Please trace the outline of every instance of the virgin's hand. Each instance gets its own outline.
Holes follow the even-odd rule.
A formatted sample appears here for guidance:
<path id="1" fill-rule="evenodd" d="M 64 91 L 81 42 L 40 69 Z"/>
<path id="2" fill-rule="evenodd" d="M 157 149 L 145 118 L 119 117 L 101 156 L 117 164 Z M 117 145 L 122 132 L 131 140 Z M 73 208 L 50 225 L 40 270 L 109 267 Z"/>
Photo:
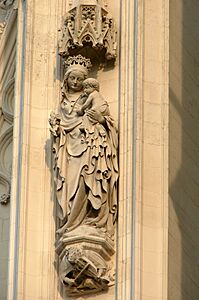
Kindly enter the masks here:
<path id="1" fill-rule="evenodd" d="M 104 123 L 105 121 L 105 120 L 101 113 L 100 112 L 93 109 L 91 109 L 86 112 L 86 113 L 88 117 L 90 117 L 96 121 L 98 121 L 100 123 Z"/>

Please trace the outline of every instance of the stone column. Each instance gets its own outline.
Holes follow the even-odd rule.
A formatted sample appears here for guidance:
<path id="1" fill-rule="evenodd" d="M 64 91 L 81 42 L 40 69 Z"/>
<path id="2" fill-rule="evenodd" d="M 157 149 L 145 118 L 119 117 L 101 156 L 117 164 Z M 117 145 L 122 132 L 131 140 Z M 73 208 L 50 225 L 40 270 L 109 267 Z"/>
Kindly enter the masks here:
<path id="1" fill-rule="evenodd" d="M 136 174 L 136 167 L 135 165 L 136 157 L 136 75 L 135 69 L 136 63 L 136 51 L 137 37 L 135 17 L 137 16 L 137 10 L 136 1 L 124 0 L 126 1 L 121 1 L 120 16 L 120 55 L 119 88 L 119 162 L 120 169 L 119 188 L 119 201 L 118 224 L 117 260 L 117 274 L 116 299 L 120 300 L 127 299 L 132 299 L 134 292 L 134 267 L 135 253 L 134 249 L 135 237 L 135 210 Z"/>
<path id="2" fill-rule="evenodd" d="M 168 247 L 168 49 L 169 45 L 168 38 L 168 19 L 169 11 L 168 9 L 169 1 L 165 0 L 155 0 L 151 1 L 140 1 L 138 8 L 138 33 L 137 56 L 137 78 L 136 82 L 137 92 L 136 150 L 136 184 L 134 188 L 136 187 L 135 222 L 135 242 L 134 246 L 135 264 L 134 274 L 135 286 L 134 296 L 136 300 L 140 299 L 144 300 L 155 299 L 167 299 L 167 275 Z"/>

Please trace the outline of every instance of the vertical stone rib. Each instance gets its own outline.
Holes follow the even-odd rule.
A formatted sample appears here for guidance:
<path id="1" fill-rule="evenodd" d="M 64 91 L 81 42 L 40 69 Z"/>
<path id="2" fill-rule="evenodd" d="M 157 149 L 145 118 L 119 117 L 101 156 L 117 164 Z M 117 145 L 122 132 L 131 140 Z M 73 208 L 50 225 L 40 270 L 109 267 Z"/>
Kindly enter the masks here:
<path id="1" fill-rule="evenodd" d="M 120 86 L 119 97 L 120 101 L 119 114 L 119 133 L 120 139 L 119 156 L 120 170 L 119 193 L 118 233 L 118 268 L 117 291 L 117 300 L 128 299 L 128 300 L 132 299 L 132 275 L 133 277 L 132 269 L 134 257 L 133 250 L 133 242 L 134 238 L 133 233 L 133 213 L 133 192 L 135 175 L 134 173 L 133 164 L 135 147 L 134 138 L 135 140 L 133 123 L 134 115 L 134 93 L 133 89 L 134 57 L 134 1 L 122 1 L 121 5 L 120 18 Z"/>

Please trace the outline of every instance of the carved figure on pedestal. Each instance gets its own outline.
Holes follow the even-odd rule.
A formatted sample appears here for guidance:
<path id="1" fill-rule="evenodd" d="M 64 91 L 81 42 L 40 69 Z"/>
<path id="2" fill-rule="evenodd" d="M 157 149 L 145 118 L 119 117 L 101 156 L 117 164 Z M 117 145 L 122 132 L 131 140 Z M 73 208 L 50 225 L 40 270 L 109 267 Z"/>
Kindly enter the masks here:
<path id="1" fill-rule="evenodd" d="M 53 151 L 54 149 L 54 166 L 57 198 L 59 205 L 58 212 L 58 216 L 61 221 L 60 226 L 57 231 L 59 235 L 57 243 L 57 247 L 60 257 L 62 267 L 68 250 L 69 240 L 71 237 L 75 237 L 79 245 L 82 242 L 84 252 L 88 248 L 83 237 L 87 234 L 92 240 L 93 236 L 104 239 L 99 244 L 105 243 L 105 250 L 110 254 L 103 254 L 107 257 L 112 255 L 114 251 L 112 247 L 114 232 L 114 226 L 117 210 L 117 189 L 118 169 L 117 152 L 118 142 L 117 131 L 113 120 L 109 112 L 109 108 L 107 103 L 99 93 L 99 83 L 94 79 L 87 79 L 88 71 L 91 65 L 89 60 L 79 55 L 75 57 L 69 57 L 66 63 L 66 71 L 63 82 L 62 91 L 62 99 L 60 105 L 58 114 L 52 113 L 50 118 L 51 132 L 54 138 Z M 96 283 L 98 286 L 100 281 L 98 277 Z M 70 281 L 66 280 L 62 282 L 66 284 Z M 101 273 L 95 273 L 96 278 Z M 93 261 L 90 265 L 94 265 Z"/>

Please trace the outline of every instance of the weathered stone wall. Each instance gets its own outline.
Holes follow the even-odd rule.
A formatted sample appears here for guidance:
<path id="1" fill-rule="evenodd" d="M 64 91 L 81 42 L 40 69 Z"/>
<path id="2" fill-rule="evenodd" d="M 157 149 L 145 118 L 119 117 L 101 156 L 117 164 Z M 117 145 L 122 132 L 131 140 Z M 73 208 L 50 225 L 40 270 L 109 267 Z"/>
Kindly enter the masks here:
<path id="1" fill-rule="evenodd" d="M 108 0 L 108 6 L 118 25 L 118 56 L 114 69 L 102 70 L 98 72 L 97 77 L 100 82 L 102 92 L 109 102 L 112 114 L 118 122 L 120 139 L 119 158 L 120 168 L 119 191 L 119 211 L 118 216 L 116 265 L 117 269 L 116 286 L 111 288 L 108 293 L 88 297 L 88 299 L 104 299 L 131 300 L 133 296 L 137 299 L 147 300 L 152 299 L 167 299 L 167 195 L 168 145 L 167 137 L 168 121 L 167 117 L 168 97 L 168 0 L 136 1 L 128 0 L 114 1 Z M 62 78 L 60 63 L 57 53 L 58 35 L 57 31 L 70 1 L 54 0 L 31 0 L 19 2 L 18 15 L 17 64 L 15 100 L 16 107 L 15 112 L 13 181 L 12 196 L 16 203 L 12 207 L 9 290 L 8 299 L 32 300 L 43 299 L 63 299 L 63 294 L 58 282 L 55 261 L 55 245 L 56 209 L 53 189 L 51 143 L 48 120 L 51 111 L 57 107 L 60 100 L 60 86 Z"/>
<path id="2" fill-rule="evenodd" d="M 199 5 L 198 1 L 190 0 L 172 0 L 170 3 L 170 76 L 169 80 L 170 86 L 169 138 L 169 177 L 170 191 L 169 214 L 169 285 L 168 289 L 169 295 L 169 300 L 187 300 L 191 299 L 196 300 L 199 298 L 199 261 L 198 257 L 199 249 L 199 228 L 198 224 L 199 216 L 199 208 L 198 204 L 199 194 L 199 141 L 198 137 L 199 129 L 199 61 L 198 55 L 199 51 L 199 23 L 198 19 L 199 11 Z"/>

